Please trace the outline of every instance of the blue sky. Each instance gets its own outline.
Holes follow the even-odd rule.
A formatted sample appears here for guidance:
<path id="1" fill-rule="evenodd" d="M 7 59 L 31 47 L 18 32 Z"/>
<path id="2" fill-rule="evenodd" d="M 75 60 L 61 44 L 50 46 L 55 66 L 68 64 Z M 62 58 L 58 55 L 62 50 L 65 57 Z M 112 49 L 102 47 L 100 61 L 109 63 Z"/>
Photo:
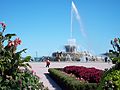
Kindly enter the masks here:
<path id="1" fill-rule="evenodd" d="M 19 50 L 26 48 L 28 49 L 26 54 L 22 55 L 24 56 L 27 55 L 36 56 L 36 51 L 39 57 L 40 56 L 45 56 L 50 55 L 55 51 L 62 51 L 64 50 L 64 46 L 67 42 L 67 41 L 70 37 L 70 22 L 71 4 L 72 0 L 0 0 L 0 21 L 4 21 L 7 25 L 7 27 L 5 33 L 16 33 L 18 37 L 22 40 L 22 44 L 18 47 L 18 51 Z M 116 37 L 120 37 L 120 33 L 119 35 L 120 29 L 120 0 L 73 0 L 78 10 L 80 16 L 84 31 L 85 31 L 87 36 L 85 38 L 80 31 L 80 25 L 74 15 L 73 20 L 73 36 L 76 40 L 78 45 L 80 46 L 79 48 L 80 52 L 82 50 L 88 50 L 95 54 L 98 54 L 106 52 L 111 48 L 112 48 L 110 44 L 110 40 Z"/>

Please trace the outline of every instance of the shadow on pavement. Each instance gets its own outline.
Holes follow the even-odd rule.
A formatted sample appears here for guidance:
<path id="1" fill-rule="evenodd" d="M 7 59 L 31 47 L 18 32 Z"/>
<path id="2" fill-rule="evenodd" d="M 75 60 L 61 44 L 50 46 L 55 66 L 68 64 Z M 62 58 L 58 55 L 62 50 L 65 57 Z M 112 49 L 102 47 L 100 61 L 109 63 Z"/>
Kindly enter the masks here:
<path id="1" fill-rule="evenodd" d="M 55 90 L 62 90 L 59 85 L 56 84 L 54 80 L 52 80 L 48 73 L 44 73 L 44 74 L 48 80 L 50 84 L 51 84 L 54 89 Z M 51 90 L 50 87 L 49 90 Z"/>

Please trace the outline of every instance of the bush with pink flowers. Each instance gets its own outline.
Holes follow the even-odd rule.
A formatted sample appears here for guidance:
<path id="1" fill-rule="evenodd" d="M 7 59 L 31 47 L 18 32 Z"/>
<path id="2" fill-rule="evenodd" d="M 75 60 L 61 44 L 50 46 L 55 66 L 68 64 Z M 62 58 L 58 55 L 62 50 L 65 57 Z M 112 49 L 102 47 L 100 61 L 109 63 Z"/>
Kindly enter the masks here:
<path id="1" fill-rule="evenodd" d="M 18 38 L 17 38 L 14 40 L 12 40 L 12 37 L 17 35 L 15 34 L 8 34 L 4 35 L 4 32 L 6 28 L 6 25 L 4 23 L 0 22 L 0 31 L 1 29 L 0 34 L 0 90 L 44 90 L 44 88 L 43 84 L 39 81 L 39 77 L 38 77 L 32 73 L 32 72 L 28 70 L 28 66 L 29 68 L 30 66 L 28 63 L 31 57 L 29 56 L 28 56 L 24 58 L 22 58 L 21 54 L 23 53 L 21 52 L 25 52 L 26 49 L 24 49 L 20 51 L 16 52 L 18 45 L 22 44 L 21 43 L 21 40 Z M 21 70 L 21 67 L 25 69 Z"/>
<path id="2" fill-rule="evenodd" d="M 111 43 L 111 44 L 113 48 L 113 50 L 109 50 L 108 56 L 109 56 L 112 61 L 113 64 L 116 64 L 114 66 L 107 70 L 105 72 L 103 76 L 99 86 L 98 89 L 99 90 L 120 90 L 120 38 L 115 38 L 109 42 Z"/>

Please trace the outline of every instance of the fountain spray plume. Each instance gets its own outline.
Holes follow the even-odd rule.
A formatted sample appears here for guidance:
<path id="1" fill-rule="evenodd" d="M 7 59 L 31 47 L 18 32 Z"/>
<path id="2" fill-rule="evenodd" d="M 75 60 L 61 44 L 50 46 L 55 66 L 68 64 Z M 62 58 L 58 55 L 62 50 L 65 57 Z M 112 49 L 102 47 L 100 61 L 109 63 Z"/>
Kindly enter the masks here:
<path id="1" fill-rule="evenodd" d="M 87 40 L 87 35 L 83 27 L 82 21 L 78 11 L 73 1 L 72 0 L 71 13 L 71 39 L 72 37 L 72 30 L 73 32 L 72 27 L 73 23 L 72 25 L 73 21 L 73 15 L 75 12 L 75 16 L 80 26 L 80 31 L 83 37 L 85 37 Z M 90 42 L 87 42 L 88 48 L 92 51 L 90 52 L 94 52 L 92 48 L 90 47 L 92 46 Z M 85 49 L 85 47 L 82 48 Z"/>
<path id="2" fill-rule="evenodd" d="M 73 1 L 72 2 L 71 15 L 71 38 L 72 36 L 72 22 L 73 16 L 73 12 L 75 12 L 76 16 L 76 18 L 78 21 L 80 25 L 80 30 L 83 36 L 86 37 L 87 36 L 83 28 L 83 27 L 80 16 L 76 7 Z"/>

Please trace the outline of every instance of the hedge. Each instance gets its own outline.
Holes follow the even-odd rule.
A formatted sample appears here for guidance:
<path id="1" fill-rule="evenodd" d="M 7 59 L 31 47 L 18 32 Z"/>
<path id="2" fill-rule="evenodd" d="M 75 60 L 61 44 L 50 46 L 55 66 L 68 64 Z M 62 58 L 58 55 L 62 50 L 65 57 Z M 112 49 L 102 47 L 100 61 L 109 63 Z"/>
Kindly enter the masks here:
<path id="1" fill-rule="evenodd" d="M 50 77 L 54 80 L 55 80 L 55 81 L 62 89 L 63 90 L 96 90 L 97 86 L 97 84 L 95 83 L 88 83 L 82 82 L 76 79 L 76 77 L 72 77 L 59 70 L 55 68 L 50 68 L 48 69 Z"/>

